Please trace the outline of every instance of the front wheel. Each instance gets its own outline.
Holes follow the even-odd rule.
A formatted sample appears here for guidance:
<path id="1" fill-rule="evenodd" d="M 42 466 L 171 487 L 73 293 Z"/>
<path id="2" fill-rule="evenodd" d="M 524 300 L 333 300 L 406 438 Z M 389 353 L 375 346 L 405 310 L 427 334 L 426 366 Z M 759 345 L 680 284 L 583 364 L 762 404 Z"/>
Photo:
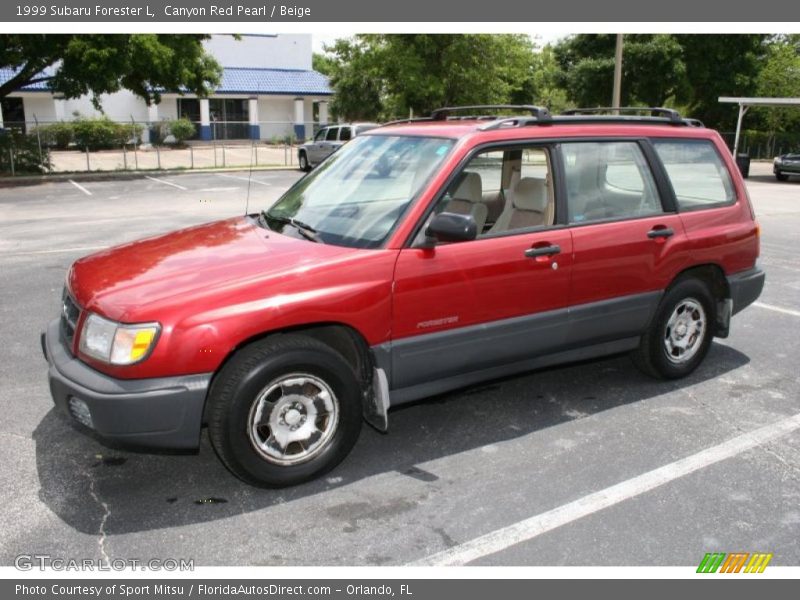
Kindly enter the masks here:
<path id="1" fill-rule="evenodd" d="M 361 426 L 360 386 L 352 368 L 342 356 L 321 342 L 301 335 L 280 335 L 248 346 L 237 353 L 215 379 L 209 394 L 209 434 L 213 447 L 223 462 L 234 475 L 251 484 L 267 487 L 280 487 L 294 485 L 321 475 L 334 467 L 348 454 L 358 437 Z"/>
<path id="2" fill-rule="evenodd" d="M 686 376 L 693 372 L 702 361 L 707 353 L 713 337 L 713 328 L 715 323 L 714 300 L 705 283 L 695 278 L 687 278 L 675 283 L 665 294 L 648 329 L 642 337 L 639 348 L 633 352 L 632 357 L 637 367 L 646 374 L 659 378 L 674 379 Z"/>
<path id="3" fill-rule="evenodd" d="M 775 172 L 775 176 L 778 181 L 784 182 L 788 180 L 789 176 L 785 174 L 779 172 Z"/>
<path id="4" fill-rule="evenodd" d="M 300 170 L 304 172 L 310 171 L 310 165 L 308 161 L 307 156 L 305 152 L 300 152 L 298 156 L 298 161 Z"/>

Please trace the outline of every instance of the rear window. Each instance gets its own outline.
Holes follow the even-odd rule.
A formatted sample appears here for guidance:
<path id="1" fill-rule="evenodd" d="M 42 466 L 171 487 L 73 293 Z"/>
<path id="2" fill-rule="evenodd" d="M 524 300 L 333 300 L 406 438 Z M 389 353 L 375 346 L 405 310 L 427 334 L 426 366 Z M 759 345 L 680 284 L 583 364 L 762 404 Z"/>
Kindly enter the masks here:
<path id="1" fill-rule="evenodd" d="M 650 216 L 663 212 L 659 195 L 648 164 L 638 144 L 631 141 L 612 141 L 608 142 L 572 142 L 561 144 L 567 188 L 568 215 L 570 223 L 578 223 L 605 220 L 617 220 Z"/>
<path id="2" fill-rule="evenodd" d="M 654 147 L 666 169 L 676 196 L 678 205 L 681 210 L 689 210 L 707 208 L 735 202 L 735 191 L 730 175 L 714 145 L 708 140 L 653 140 Z"/>

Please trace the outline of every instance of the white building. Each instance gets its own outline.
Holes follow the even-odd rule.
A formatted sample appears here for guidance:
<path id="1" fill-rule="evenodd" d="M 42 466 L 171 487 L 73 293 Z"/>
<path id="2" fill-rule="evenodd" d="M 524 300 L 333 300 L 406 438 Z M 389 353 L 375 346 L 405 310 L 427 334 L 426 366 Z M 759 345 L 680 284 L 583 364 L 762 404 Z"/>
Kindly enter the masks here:
<path id="1" fill-rule="evenodd" d="M 312 45 L 311 34 L 280 34 L 276 35 L 243 35 L 239 40 L 227 35 L 214 35 L 204 45 L 223 67 L 222 83 L 209 98 L 198 98 L 192 94 L 162 93 L 160 104 L 148 106 L 142 99 L 127 91 L 101 96 L 100 101 L 105 115 L 116 121 L 132 121 L 152 125 L 160 121 L 185 117 L 196 123 L 198 139 L 268 139 L 293 133 L 301 140 L 311 136 L 315 123 L 328 123 L 328 102 L 332 94 L 327 78 L 312 69 Z M 75 99 L 64 99 L 54 95 L 45 82 L 25 87 L 5 98 L 0 106 L 0 129 L 37 121 L 41 124 L 73 119 L 76 113 L 87 117 L 100 115 L 87 96 Z M 9 69 L 0 69 L 0 83 L 11 78 L 13 72 Z"/>

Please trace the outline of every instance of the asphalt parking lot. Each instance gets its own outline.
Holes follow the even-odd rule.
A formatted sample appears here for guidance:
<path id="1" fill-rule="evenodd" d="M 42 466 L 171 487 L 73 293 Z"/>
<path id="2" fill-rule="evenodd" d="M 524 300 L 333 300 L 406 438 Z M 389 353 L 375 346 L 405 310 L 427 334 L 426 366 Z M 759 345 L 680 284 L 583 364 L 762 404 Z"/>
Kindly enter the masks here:
<path id="1" fill-rule="evenodd" d="M 625 356 L 550 369 L 440 396 L 390 413 L 390 432 L 384 436 L 365 426 L 353 453 L 325 479 L 277 492 L 240 484 L 218 461 L 204 433 L 199 454 L 147 454 L 108 448 L 78 432 L 52 409 L 38 333 L 58 313 L 65 270 L 73 260 L 96 249 L 189 225 L 245 212 L 247 172 L 174 175 L 118 181 L 66 182 L 0 189 L 0 320 L 3 334 L 0 367 L 0 450 L 4 465 L 0 473 L 0 565 L 11 565 L 18 554 L 44 553 L 68 558 L 193 558 L 198 565 L 396 565 L 455 556 L 477 565 L 697 565 L 706 552 L 770 552 L 773 565 L 800 565 L 800 428 L 755 444 L 751 432 L 788 423 L 800 413 L 800 266 L 796 249 L 800 227 L 800 179 L 778 184 L 764 164 L 755 164 L 748 186 L 762 229 L 762 263 L 768 282 L 759 303 L 734 318 L 731 337 L 715 341 L 705 363 L 687 380 L 660 383 L 639 374 Z M 250 187 L 250 210 L 265 207 L 300 175 L 295 171 L 255 172 Z"/>

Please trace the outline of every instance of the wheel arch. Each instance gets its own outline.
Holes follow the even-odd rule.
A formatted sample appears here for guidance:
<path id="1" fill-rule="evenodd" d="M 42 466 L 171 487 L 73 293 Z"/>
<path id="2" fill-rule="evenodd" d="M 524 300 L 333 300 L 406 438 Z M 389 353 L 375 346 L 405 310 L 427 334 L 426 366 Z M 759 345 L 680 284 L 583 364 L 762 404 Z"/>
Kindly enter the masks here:
<path id="1" fill-rule="evenodd" d="M 729 326 L 732 308 L 731 290 L 723 269 L 715 263 L 707 263 L 689 267 L 677 274 L 670 284 L 669 288 L 681 280 L 692 278 L 697 279 L 706 284 L 715 301 L 715 321 L 714 336 L 719 337 L 727 337 L 729 330 Z"/>
<path id="2" fill-rule="evenodd" d="M 355 328 L 350 325 L 339 322 L 320 322 L 298 325 L 259 333 L 241 341 L 229 351 L 212 376 L 210 386 L 228 362 L 242 349 L 252 344 L 271 337 L 289 334 L 299 334 L 315 339 L 328 346 L 341 355 L 352 368 L 362 387 L 361 393 L 365 416 L 367 415 L 371 397 L 373 374 L 375 363 L 374 358 L 365 337 Z M 207 422 L 208 399 L 206 399 L 203 414 L 203 424 Z"/>

